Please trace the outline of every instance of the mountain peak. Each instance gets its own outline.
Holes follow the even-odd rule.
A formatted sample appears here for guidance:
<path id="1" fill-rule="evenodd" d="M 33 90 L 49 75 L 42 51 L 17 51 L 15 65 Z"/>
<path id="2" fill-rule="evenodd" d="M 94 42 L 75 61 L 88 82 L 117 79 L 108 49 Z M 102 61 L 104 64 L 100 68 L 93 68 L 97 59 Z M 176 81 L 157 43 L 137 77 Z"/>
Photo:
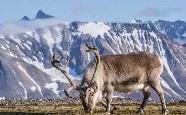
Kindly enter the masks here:
<path id="1" fill-rule="evenodd" d="M 136 24 L 141 24 L 142 22 L 143 21 L 136 19 L 134 19 L 130 22 Z"/>
<path id="2" fill-rule="evenodd" d="M 22 20 L 24 20 L 27 21 L 31 19 L 27 16 L 25 16 L 20 19 Z"/>
<path id="3" fill-rule="evenodd" d="M 55 16 L 52 16 L 43 12 L 42 10 L 39 10 L 36 15 L 35 19 L 40 19 L 49 18 L 53 18 Z"/>

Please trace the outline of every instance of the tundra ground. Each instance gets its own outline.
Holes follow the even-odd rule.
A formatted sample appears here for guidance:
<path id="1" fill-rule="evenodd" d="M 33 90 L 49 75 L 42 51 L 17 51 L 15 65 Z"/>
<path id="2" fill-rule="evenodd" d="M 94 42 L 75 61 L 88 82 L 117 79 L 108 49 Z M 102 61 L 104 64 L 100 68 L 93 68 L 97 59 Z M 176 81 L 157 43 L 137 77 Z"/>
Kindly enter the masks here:
<path id="1" fill-rule="evenodd" d="M 27 114 L 32 115 L 80 115 L 85 114 L 81 105 L 82 104 L 63 104 L 59 105 L 10 105 L 6 105 L 0 106 L 0 115 L 23 115 Z M 135 115 L 137 110 L 138 110 L 139 106 L 138 104 L 118 104 L 120 105 L 115 105 L 117 109 L 117 110 L 114 111 L 114 114 L 121 115 Z M 186 115 L 186 104 L 172 104 L 167 104 L 170 115 Z M 145 115 L 159 115 L 161 112 L 161 105 L 159 104 L 148 104 L 145 109 Z M 104 115 L 105 107 L 104 109 L 101 105 L 97 106 L 94 112 L 95 113 L 90 115 Z"/>

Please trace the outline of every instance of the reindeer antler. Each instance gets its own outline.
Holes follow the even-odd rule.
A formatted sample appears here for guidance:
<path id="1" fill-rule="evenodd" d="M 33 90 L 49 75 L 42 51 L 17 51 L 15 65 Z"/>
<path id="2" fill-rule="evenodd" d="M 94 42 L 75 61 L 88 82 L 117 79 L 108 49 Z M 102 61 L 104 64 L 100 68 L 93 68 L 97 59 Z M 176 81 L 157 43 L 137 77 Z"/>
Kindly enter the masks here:
<path id="1" fill-rule="evenodd" d="M 60 63 L 60 60 L 56 58 L 56 57 L 55 53 L 52 58 L 51 64 L 57 69 L 62 72 L 69 82 L 71 86 L 69 88 L 65 89 L 64 90 L 65 95 L 70 98 L 72 98 L 69 94 L 70 91 L 75 89 L 76 90 L 80 91 L 81 90 L 84 88 L 80 86 L 77 86 L 75 83 L 65 70 L 61 68 L 56 65 L 58 63 Z M 87 44 L 86 45 L 88 48 L 87 52 L 93 52 L 96 56 L 96 65 L 93 76 L 91 82 L 94 83 L 92 82 L 96 72 L 98 65 L 98 64 L 100 60 L 99 52 L 97 48 L 94 46 L 92 47 Z M 67 64 L 69 61 L 69 56 L 67 56 Z M 96 92 L 97 89 L 97 86 L 92 85 L 96 88 L 94 88 Z"/>
<path id="2" fill-rule="evenodd" d="M 96 58 L 96 66 L 94 71 L 93 76 L 91 80 L 92 83 L 94 77 L 97 70 L 97 69 L 100 59 L 99 51 L 98 50 L 95 46 L 94 44 L 93 47 L 89 45 L 87 43 L 85 44 L 88 48 L 87 52 L 93 52 L 95 54 Z"/>
<path id="3" fill-rule="evenodd" d="M 55 52 L 52 58 L 51 64 L 54 65 L 57 63 L 60 63 L 60 60 L 56 58 Z"/>
<path id="4" fill-rule="evenodd" d="M 56 58 L 55 53 L 52 58 L 51 64 L 57 69 L 62 72 L 69 82 L 71 86 L 69 88 L 65 89 L 64 90 L 66 96 L 70 98 L 72 98 L 69 94 L 70 91 L 74 89 L 79 90 L 78 87 L 72 79 L 67 73 L 66 70 L 63 69 L 57 66 L 56 63 L 60 63 L 60 60 Z M 67 63 L 69 61 L 69 57 L 67 57 Z"/>
<path id="5" fill-rule="evenodd" d="M 90 49 L 88 50 L 87 51 L 87 52 L 91 52 L 89 50 L 97 50 L 97 49 L 94 44 L 93 47 L 89 46 L 86 42 L 85 45 Z"/>

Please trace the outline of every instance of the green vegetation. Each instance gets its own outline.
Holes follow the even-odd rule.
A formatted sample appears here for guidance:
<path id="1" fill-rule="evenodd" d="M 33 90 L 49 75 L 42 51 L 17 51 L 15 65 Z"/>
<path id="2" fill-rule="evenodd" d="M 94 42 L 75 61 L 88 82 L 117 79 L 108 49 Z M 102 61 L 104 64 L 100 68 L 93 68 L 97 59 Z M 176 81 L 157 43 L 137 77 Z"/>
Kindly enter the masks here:
<path id="1" fill-rule="evenodd" d="M 41 114 L 48 115 L 80 115 L 85 114 L 81 105 L 79 104 L 62 104 L 60 105 L 15 105 L 17 106 L 13 105 L 12 106 L 8 105 L 0 106 L 0 115 L 3 114 L 7 115 L 12 114 L 36 114 L 43 115 Z M 137 109 L 138 111 L 139 105 L 137 104 L 123 104 L 121 105 L 116 105 L 117 109 L 117 110 L 113 112 L 118 115 L 132 115 L 136 114 Z M 168 104 L 168 109 L 171 115 L 186 115 L 186 104 Z M 148 104 L 145 109 L 146 111 L 145 115 L 157 115 L 161 113 L 161 105 L 159 104 Z M 105 109 L 101 106 L 97 106 L 94 112 L 95 113 L 90 115 L 104 115 L 104 113 Z M 87 115 L 89 115 L 88 113 Z"/>

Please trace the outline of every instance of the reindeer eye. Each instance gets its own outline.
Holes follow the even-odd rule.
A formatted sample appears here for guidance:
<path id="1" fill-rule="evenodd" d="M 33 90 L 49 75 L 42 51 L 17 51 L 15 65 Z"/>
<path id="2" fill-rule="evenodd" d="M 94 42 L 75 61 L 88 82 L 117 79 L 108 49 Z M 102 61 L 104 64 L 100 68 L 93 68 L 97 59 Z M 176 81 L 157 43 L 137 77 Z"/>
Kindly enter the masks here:
<path id="1" fill-rule="evenodd" d="M 90 92 L 90 96 L 93 96 L 94 95 L 93 91 L 91 94 Z"/>
<path id="2" fill-rule="evenodd" d="M 91 92 L 91 89 L 89 89 L 88 92 Z"/>

